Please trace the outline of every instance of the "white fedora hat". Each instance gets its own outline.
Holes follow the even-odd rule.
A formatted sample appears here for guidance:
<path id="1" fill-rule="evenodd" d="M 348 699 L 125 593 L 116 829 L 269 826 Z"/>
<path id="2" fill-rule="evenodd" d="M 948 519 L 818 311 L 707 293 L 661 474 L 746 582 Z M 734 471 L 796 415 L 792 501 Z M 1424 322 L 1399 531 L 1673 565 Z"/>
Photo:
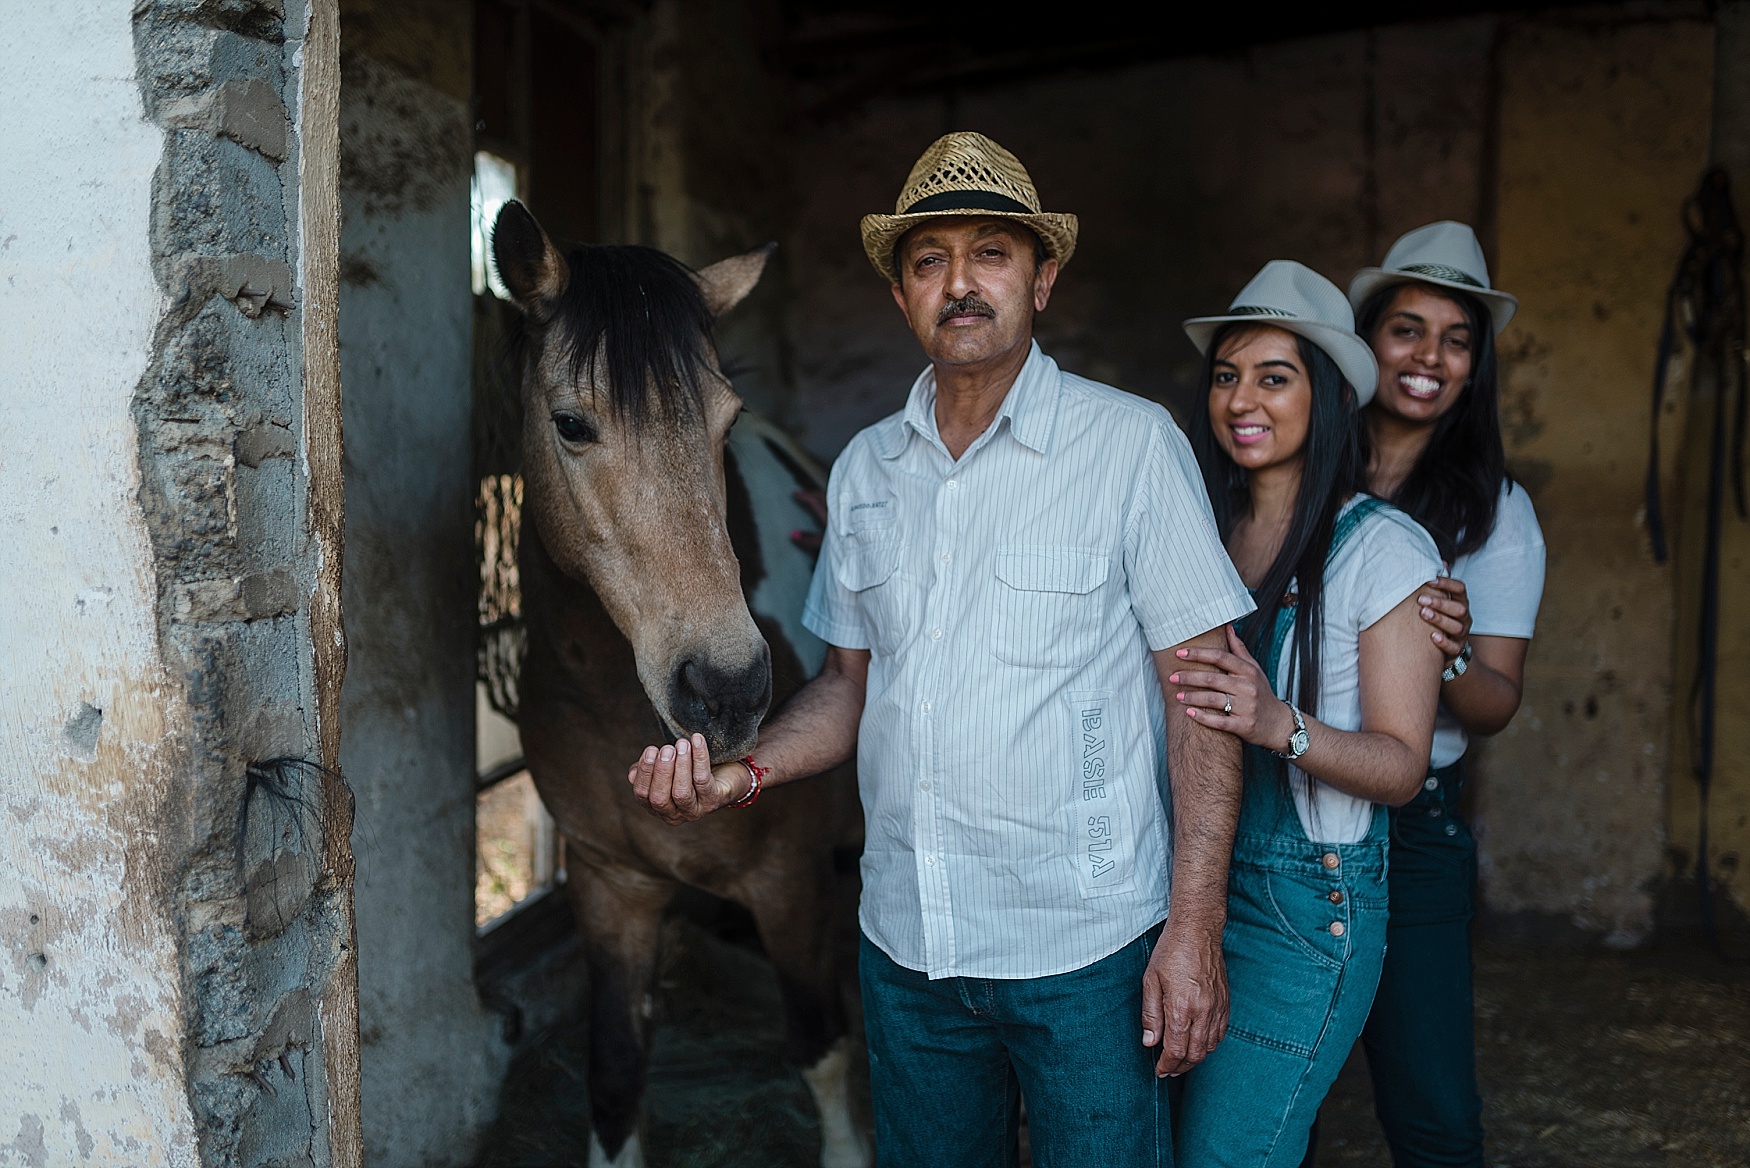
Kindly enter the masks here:
<path id="1" fill-rule="evenodd" d="M 1399 238 L 1387 253 L 1382 266 L 1361 269 L 1352 279 L 1347 297 L 1356 313 L 1375 292 L 1389 285 L 1406 282 L 1419 282 L 1468 293 L 1483 303 L 1490 314 L 1493 332 L 1498 336 L 1515 314 L 1518 302 L 1514 296 L 1491 288 L 1484 254 L 1471 227 L 1455 221 L 1441 221 L 1412 230 Z"/>
<path id="2" fill-rule="evenodd" d="M 1268 262 L 1235 297 L 1226 314 L 1185 320 L 1184 329 L 1199 351 L 1205 353 L 1218 330 L 1225 324 L 1239 322 L 1279 327 L 1310 340 L 1333 359 L 1358 396 L 1358 405 L 1365 406 L 1375 395 L 1378 380 L 1377 363 L 1371 348 L 1354 332 L 1352 307 L 1333 282 L 1297 261 L 1275 260 Z"/>

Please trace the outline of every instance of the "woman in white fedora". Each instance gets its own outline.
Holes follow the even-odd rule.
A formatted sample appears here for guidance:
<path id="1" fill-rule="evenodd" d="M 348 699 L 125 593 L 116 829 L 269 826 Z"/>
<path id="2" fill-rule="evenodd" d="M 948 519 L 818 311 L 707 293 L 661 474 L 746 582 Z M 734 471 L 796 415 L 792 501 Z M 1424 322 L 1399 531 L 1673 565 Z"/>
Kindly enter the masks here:
<path id="1" fill-rule="evenodd" d="M 1543 589 L 1544 543 L 1531 500 L 1506 474 L 1497 395 L 1495 340 L 1518 306 L 1514 297 L 1491 287 L 1483 252 L 1469 226 L 1441 221 L 1413 230 L 1394 243 L 1381 266 L 1362 270 L 1352 280 L 1348 296 L 1380 367 L 1377 393 L 1363 415 L 1369 490 L 1413 516 L 1434 538 L 1450 571 L 1428 582 L 1418 599 L 1429 637 L 1444 657 L 1441 703 L 1427 777 L 1413 802 L 1392 814 L 1389 947 L 1379 990 L 1364 1036 L 1380 1118 L 1397 1168 L 1480 1168 L 1484 1163 L 1481 1105 L 1475 1073 L 1469 928 L 1474 911 L 1476 845 L 1458 809 L 1468 737 L 1503 730 L 1519 708 L 1524 664 Z"/>
<path id="2" fill-rule="evenodd" d="M 1387 920 L 1387 805 L 1403 804 L 1421 789 L 1433 732 L 1441 657 L 1418 613 L 1417 597 L 1440 564 L 1434 541 L 1413 520 L 1364 492 L 1356 410 L 1372 397 L 1378 380 L 1373 354 L 1353 330 L 1350 306 L 1336 286 L 1297 262 L 1273 260 L 1243 289 L 1226 314 L 1185 322 L 1205 361 L 1192 438 L 1225 547 L 1256 600 L 1258 611 L 1229 633 L 1228 650 L 1181 649 L 1176 713 L 1243 739 L 1246 766 L 1223 943 L 1231 989 L 1231 1018 L 1226 1040 L 1185 1080 L 1174 1131 L 1180 1163 L 1254 1168 L 1300 1163 L 1316 1111 L 1367 1018 L 1385 951 Z"/>

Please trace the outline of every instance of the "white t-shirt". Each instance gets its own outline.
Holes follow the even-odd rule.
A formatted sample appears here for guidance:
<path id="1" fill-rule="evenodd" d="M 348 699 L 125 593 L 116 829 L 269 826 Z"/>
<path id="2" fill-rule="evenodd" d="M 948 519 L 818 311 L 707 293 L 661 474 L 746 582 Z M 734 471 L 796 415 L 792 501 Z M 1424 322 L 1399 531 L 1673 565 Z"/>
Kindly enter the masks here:
<path id="1" fill-rule="evenodd" d="M 1472 614 L 1472 635 L 1531 639 L 1540 603 L 1545 573 L 1545 545 L 1533 506 L 1525 489 L 1504 482 L 1493 531 L 1480 549 L 1455 561 L 1449 574 L 1465 583 Z M 1447 766 L 1464 756 L 1469 738 L 1460 723 L 1442 705 L 1437 718 L 1431 762 L 1434 769 Z"/>
<path id="2" fill-rule="evenodd" d="M 1335 729 L 1352 732 L 1361 730 L 1359 635 L 1432 579 L 1442 565 L 1437 546 L 1430 535 L 1406 514 L 1387 505 L 1364 518 L 1327 564 L 1324 588 L 1318 720 Z M 1290 765 L 1290 788 L 1307 839 L 1322 843 L 1353 843 L 1367 837 L 1375 803 L 1334 788 Z M 1275 693 L 1291 702 L 1298 687 L 1290 687 L 1292 631 L 1278 663 Z M 1358 504 L 1359 495 L 1343 507 L 1344 514 Z"/>

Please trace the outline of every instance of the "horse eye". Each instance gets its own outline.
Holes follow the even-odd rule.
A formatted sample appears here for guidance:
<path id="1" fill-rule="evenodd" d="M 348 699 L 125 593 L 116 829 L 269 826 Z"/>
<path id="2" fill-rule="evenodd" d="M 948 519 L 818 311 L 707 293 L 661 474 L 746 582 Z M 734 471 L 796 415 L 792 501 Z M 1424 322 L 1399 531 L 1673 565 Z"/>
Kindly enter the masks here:
<path id="1" fill-rule="evenodd" d="M 561 438 L 568 443 L 579 444 L 593 443 L 599 439 L 594 428 L 582 418 L 570 413 L 557 413 L 552 416 L 552 420 Z"/>

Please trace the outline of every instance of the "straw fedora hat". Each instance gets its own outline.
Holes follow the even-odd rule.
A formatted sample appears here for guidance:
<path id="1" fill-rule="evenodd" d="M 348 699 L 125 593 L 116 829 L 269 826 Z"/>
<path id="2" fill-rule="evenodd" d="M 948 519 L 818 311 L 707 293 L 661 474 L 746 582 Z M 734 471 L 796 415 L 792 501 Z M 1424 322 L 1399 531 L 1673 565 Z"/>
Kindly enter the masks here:
<path id="1" fill-rule="evenodd" d="M 1375 395 L 1378 380 L 1377 363 L 1371 348 L 1354 332 L 1351 305 L 1334 283 L 1297 261 L 1275 260 L 1268 262 L 1236 296 L 1225 315 L 1195 318 L 1183 322 L 1185 331 L 1200 352 L 1204 353 L 1223 324 L 1238 322 L 1275 326 L 1307 338 L 1331 357 L 1357 394 L 1359 406 L 1365 406 Z"/>
<path id="2" fill-rule="evenodd" d="M 1380 267 L 1363 268 L 1351 281 L 1347 297 L 1356 313 L 1377 290 L 1395 283 L 1418 282 L 1469 293 L 1482 302 L 1490 313 L 1493 332 L 1498 336 L 1515 314 L 1518 302 L 1514 296 L 1491 288 L 1485 257 L 1472 229 L 1461 222 L 1441 221 L 1407 232 L 1392 245 Z"/>
<path id="3" fill-rule="evenodd" d="M 878 272 L 891 282 L 898 282 L 893 262 L 894 246 L 907 231 L 928 220 L 952 216 L 992 216 L 1013 219 L 1030 228 L 1043 242 L 1048 254 L 1062 265 L 1074 254 L 1079 225 L 1076 215 L 1043 212 L 1031 176 L 1015 156 L 982 133 L 954 131 L 934 141 L 914 165 L 891 215 L 871 214 L 860 220 L 865 254 Z"/>

